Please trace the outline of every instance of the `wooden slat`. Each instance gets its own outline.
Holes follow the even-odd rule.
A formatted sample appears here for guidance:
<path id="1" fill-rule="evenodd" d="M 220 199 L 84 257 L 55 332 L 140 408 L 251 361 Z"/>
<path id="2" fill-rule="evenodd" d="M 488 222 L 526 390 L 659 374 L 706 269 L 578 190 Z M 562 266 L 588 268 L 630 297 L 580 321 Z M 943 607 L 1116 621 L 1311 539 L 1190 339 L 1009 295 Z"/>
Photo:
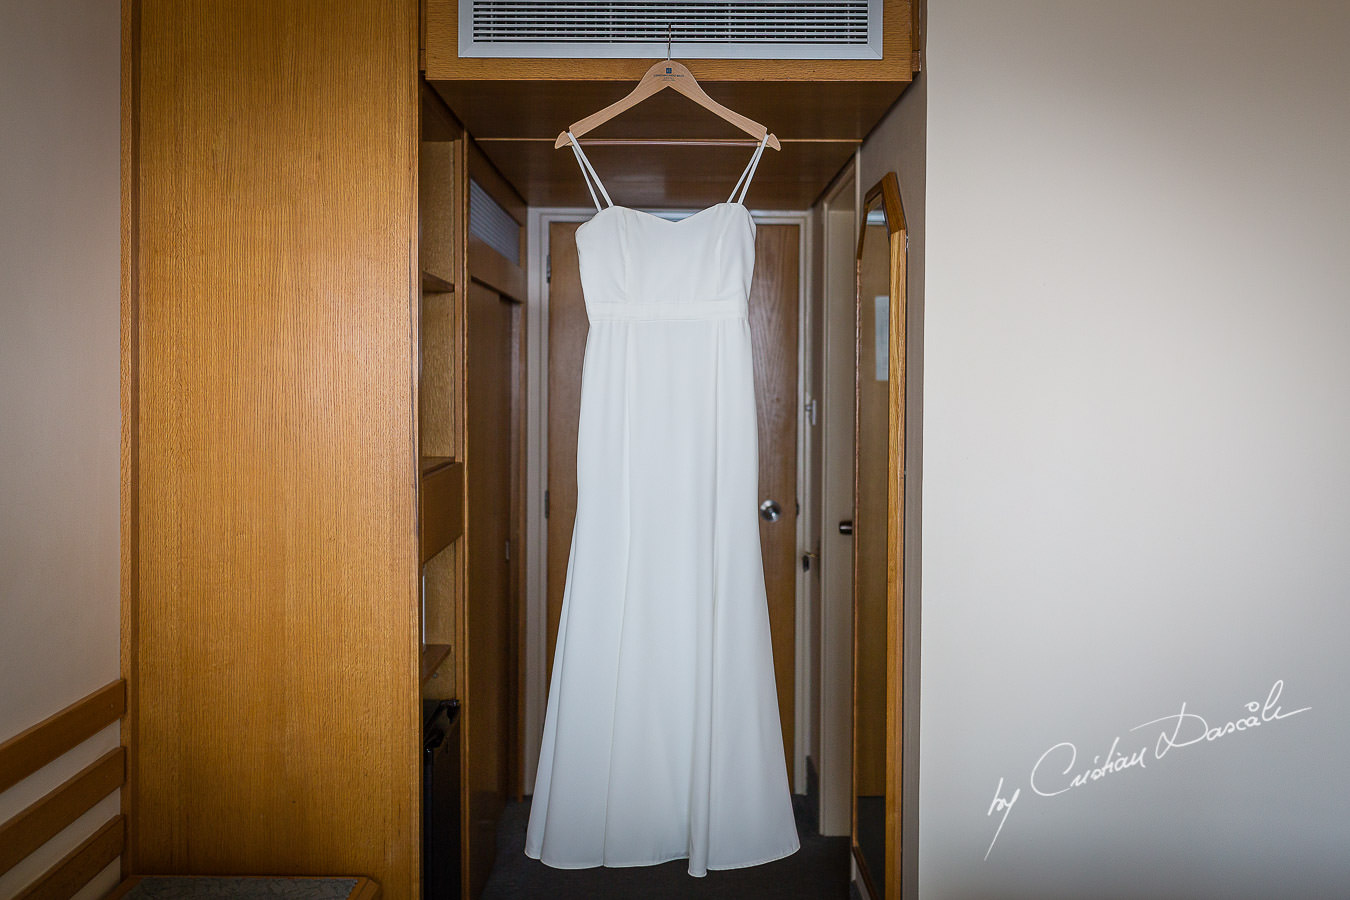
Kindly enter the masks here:
<path id="1" fill-rule="evenodd" d="M 421 559 L 424 564 L 463 534 L 464 467 L 462 463 L 447 459 L 433 468 L 427 468 L 425 457 L 419 498 L 421 527 Z"/>
<path id="2" fill-rule="evenodd" d="M 16 896 L 15 900 L 67 900 L 116 859 L 122 852 L 125 823 L 125 817 L 118 815 L 109 821 L 59 862 L 41 878 Z"/>
<path id="3" fill-rule="evenodd" d="M 37 801 L 0 827 L 0 875 L 8 871 L 120 786 L 124 779 L 125 751 L 120 746 L 88 766 L 72 778 Z"/>
<path id="4" fill-rule="evenodd" d="M 126 695 L 125 682 L 119 679 L 78 701 L 0 745 L 0 791 L 5 790 L 43 767 L 115 721 L 125 712 Z"/>

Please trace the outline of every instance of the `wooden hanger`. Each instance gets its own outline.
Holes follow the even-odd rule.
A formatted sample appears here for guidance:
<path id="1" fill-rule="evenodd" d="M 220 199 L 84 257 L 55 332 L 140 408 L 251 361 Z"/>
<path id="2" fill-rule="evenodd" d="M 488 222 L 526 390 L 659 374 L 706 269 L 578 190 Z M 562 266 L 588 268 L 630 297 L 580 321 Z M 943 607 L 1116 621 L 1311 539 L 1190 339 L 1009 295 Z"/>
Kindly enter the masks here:
<path id="1" fill-rule="evenodd" d="M 555 150 L 567 146 L 570 141 L 568 132 L 578 137 L 623 113 L 665 88 L 672 88 L 758 140 L 768 136 L 766 145 L 775 150 L 781 149 L 778 139 L 767 131 L 765 126 L 727 108 L 714 100 L 702 89 L 694 75 L 683 64 L 673 61 L 669 54 L 670 43 L 668 37 L 668 58 L 650 67 L 636 86 L 627 96 L 576 122 L 559 134 L 555 142 Z M 631 140 L 624 143 L 644 144 L 642 140 Z M 670 144 L 669 140 L 651 141 L 651 143 Z"/>

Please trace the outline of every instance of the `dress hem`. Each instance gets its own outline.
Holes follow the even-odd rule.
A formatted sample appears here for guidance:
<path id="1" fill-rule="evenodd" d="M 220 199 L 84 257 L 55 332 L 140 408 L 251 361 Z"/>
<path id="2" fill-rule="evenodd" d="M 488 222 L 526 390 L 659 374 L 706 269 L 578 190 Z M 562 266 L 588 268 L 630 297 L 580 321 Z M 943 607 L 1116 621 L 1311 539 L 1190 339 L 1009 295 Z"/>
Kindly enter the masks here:
<path id="1" fill-rule="evenodd" d="M 572 863 L 552 862 L 526 848 L 524 852 L 526 856 L 552 868 L 564 870 L 575 870 L 595 868 L 631 868 L 661 865 L 674 861 L 689 858 L 689 854 L 685 853 L 649 861 L 606 861 L 594 863 Z M 708 871 L 724 871 L 754 867 L 785 858 L 801 850 L 799 840 L 790 848 L 775 852 L 771 855 L 757 860 L 730 864 L 708 865 L 703 873 L 688 872 L 691 877 L 704 877 Z"/>

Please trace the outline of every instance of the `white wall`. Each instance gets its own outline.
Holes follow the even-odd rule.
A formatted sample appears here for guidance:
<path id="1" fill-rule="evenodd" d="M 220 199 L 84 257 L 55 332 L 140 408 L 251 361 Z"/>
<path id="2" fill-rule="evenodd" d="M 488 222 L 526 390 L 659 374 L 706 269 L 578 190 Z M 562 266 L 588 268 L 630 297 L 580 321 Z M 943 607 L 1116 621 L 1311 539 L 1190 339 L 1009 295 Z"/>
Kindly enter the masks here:
<path id="1" fill-rule="evenodd" d="M 1350 888 L 1350 771 L 1347 767 L 1350 607 L 1350 105 L 1349 4 L 1269 1 L 1101 3 L 1032 0 L 934 0 L 929 9 L 921 767 L 919 877 L 922 898 L 1344 897 Z M 1059 792 L 1120 739 L 1116 755 L 1142 763 Z M 1253 702 L 1257 727 L 1190 744 L 1201 716 L 1211 727 L 1245 719 Z M 1265 701 L 1282 679 L 1279 721 Z M 1004 819 L 994 797 L 1016 801 Z"/>
<path id="2" fill-rule="evenodd" d="M 119 676 L 119 11 L 117 2 L 0 3 L 0 740 L 10 737 Z M 41 773 L 0 794 L 0 819 L 6 818 L 119 741 L 115 726 Z M 45 863 L 60 857 L 118 807 L 115 796 L 29 861 L 0 880 L 0 897 L 12 896 Z"/>

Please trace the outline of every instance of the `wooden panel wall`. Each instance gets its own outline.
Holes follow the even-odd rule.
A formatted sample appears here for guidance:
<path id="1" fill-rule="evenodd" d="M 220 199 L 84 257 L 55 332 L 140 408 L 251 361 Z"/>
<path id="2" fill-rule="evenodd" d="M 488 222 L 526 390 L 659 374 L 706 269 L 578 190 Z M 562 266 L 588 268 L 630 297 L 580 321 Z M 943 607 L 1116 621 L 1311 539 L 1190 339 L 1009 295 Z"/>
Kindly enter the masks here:
<path id="1" fill-rule="evenodd" d="M 124 456 L 124 671 L 133 688 L 125 738 L 132 748 L 128 866 L 133 873 L 335 873 L 374 876 L 391 899 L 417 896 L 420 740 L 413 380 L 416 315 L 417 4 L 412 0 L 123 2 L 124 44 L 135 56 L 125 67 L 124 216 Z"/>

